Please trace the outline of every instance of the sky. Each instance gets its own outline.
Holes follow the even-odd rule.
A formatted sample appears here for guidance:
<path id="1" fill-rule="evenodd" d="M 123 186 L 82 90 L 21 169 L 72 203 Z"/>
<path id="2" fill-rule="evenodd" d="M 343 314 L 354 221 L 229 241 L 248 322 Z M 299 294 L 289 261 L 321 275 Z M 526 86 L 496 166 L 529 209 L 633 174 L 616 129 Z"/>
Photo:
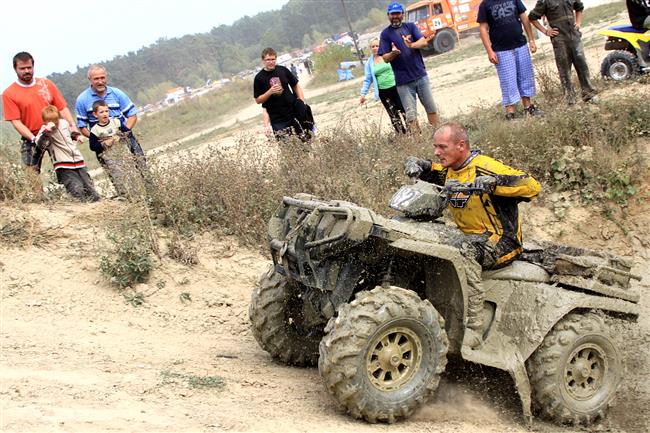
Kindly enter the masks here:
<path id="1" fill-rule="evenodd" d="M 17 78 L 12 66 L 12 58 L 18 51 L 29 51 L 35 59 L 35 76 L 43 77 L 55 72 L 76 71 L 77 67 L 112 59 L 116 55 L 125 54 L 151 44 L 161 38 L 172 38 L 190 34 L 206 32 L 222 24 L 228 25 L 246 15 L 252 16 L 259 12 L 279 9 L 289 0 L 109 0 L 102 3 L 98 1 L 65 0 L 58 2 L 46 0 L 19 1 L 4 1 L 0 7 L 2 19 L 0 25 L 0 93 Z"/>

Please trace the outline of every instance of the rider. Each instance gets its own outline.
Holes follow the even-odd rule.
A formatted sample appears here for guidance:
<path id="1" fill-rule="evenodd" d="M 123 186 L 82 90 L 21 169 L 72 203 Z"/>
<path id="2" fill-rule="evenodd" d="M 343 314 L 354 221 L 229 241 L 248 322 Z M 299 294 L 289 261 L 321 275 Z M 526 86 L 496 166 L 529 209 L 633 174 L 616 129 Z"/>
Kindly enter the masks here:
<path id="1" fill-rule="evenodd" d="M 456 224 L 465 235 L 454 243 L 466 259 L 466 269 L 469 287 L 466 342 L 471 348 L 479 345 L 482 339 L 478 332 L 482 326 L 480 314 L 483 308 L 483 288 L 481 282 L 481 269 L 497 269 L 513 261 L 523 250 L 518 203 L 536 197 L 542 188 L 533 177 L 470 148 L 467 131 L 460 123 L 450 122 L 441 126 L 434 134 L 434 152 L 440 163 L 411 156 L 405 162 L 405 175 L 440 185 L 457 183 L 468 183 L 479 190 L 478 194 L 455 193 L 450 197 L 449 205 Z"/>
<path id="2" fill-rule="evenodd" d="M 646 30 L 650 29 L 650 0 L 626 0 L 627 9 L 632 26 L 636 29 L 642 30 Z"/>

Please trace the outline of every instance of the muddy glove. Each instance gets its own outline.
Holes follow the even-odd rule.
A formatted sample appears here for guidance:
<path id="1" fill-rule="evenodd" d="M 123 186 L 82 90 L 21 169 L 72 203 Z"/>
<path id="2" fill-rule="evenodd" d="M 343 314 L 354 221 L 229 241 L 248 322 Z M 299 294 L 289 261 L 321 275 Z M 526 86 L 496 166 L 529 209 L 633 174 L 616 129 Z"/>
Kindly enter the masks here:
<path id="1" fill-rule="evenodd" d="M 493 176 L 485 175 L 476 177 L 472 185 L 473 187 L 481 190 L 485 193 L 489 194 L 493 193 L 497 185 L 497 179 Z"/>
<path id="2" fill-rule="evenodd" d="M 427 172 L 431 170 L 432 166 L 431 161 L 420 159 L 414 156 L 409 156 L 405 162 L 404 168 L 404 172 L 408 177 L 412 177 L 418 178 L 423 172 Z"/>

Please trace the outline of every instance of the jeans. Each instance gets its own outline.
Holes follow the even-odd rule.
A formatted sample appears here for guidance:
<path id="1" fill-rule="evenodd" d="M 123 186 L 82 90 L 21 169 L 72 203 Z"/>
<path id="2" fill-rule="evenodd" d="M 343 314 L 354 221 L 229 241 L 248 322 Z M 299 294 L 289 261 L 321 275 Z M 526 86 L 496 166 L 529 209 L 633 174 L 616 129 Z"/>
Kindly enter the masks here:
<path id="1" fill-rule="evenodd" d="M 21 145 L 20 149 L 21 153 L 21 157 L 23 164 L 27 167 L 32 167 L 38 174 L 40 171 L 43 155 L 44 157 L 44 151 L 33 143 L 29 141 L 23 137 L 21 137 Z"/>
<path id="2" fill-rule="evenodd" d="M 121 139 L 114 147 L 103 152 L 97 155 L 97 159 L 107 174 L 118 195 L 122 197 L 129 197 L 130 193 L 138 190 L 137 185 L 141 182 L 133 177 L 134 167 L 143 181 L 146 188 L 151 187 L 151 183 L 144 151 L 131 131 L 125 139 Z M 125 145 L 133 156 L 126 154 L 119 146 Z"/>
<path id="3" fill-rule="evenodd" d="M 426 75 L 416 80 L 402 85 L 398 85 L 397 88 L 402 104 L 405 110 L 407 123 L 417 120 L 417 115 L 416 94 L 425 109 L 426 113 L 430 114 L 437 113 L 437 108 L 432 94 L 429 80 L 427 75 Z"/>
<path id="4" fill-rule="evenodd" d="M 312 135 L 311 131 L 303 130 L 298 120 L 294 118 L 289 121 L 281 122 L 271 122 L 271 126 L 275 137 L 277 141 L 281 141 L 285 138 L 289 136 L 296 135 L 301 141 L 305 143 L 310 141 Z"/>

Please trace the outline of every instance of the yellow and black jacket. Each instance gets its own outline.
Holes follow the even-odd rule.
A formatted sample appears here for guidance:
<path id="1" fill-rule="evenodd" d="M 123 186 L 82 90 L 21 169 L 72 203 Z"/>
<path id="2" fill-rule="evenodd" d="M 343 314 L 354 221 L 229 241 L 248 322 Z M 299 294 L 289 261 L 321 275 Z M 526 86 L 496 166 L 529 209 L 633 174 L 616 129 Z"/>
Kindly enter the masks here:
<path id="1" fill-rule="evenodd" d="M 527 201 L 537 196 L 541 189 L 540 184 L 531 176 L 521 171 L 508 166 L 490 157 L 483 155 L 478 151 L 472 151 L 471 155 L 460 169 L 444 168 L 439 164 L 433 162 L 431 171 L 422 174 L 420 179 L 441 185 L 453 180 L 463 183 L 474 181 L 476 177 L 485 175 L 494 176 L 497 180 L 497 185 L 493 193 L 476 195 L 456 194 L 450 198 L 449 208 L 458 227 L 465 233 L 486 235 L 489 242 L 493 244 L 498 254 L 496 265 L 502 265 L 511 261 L 522 252 L 522 240 L 520 216 L 518 212 L 518 202 Z"/>

